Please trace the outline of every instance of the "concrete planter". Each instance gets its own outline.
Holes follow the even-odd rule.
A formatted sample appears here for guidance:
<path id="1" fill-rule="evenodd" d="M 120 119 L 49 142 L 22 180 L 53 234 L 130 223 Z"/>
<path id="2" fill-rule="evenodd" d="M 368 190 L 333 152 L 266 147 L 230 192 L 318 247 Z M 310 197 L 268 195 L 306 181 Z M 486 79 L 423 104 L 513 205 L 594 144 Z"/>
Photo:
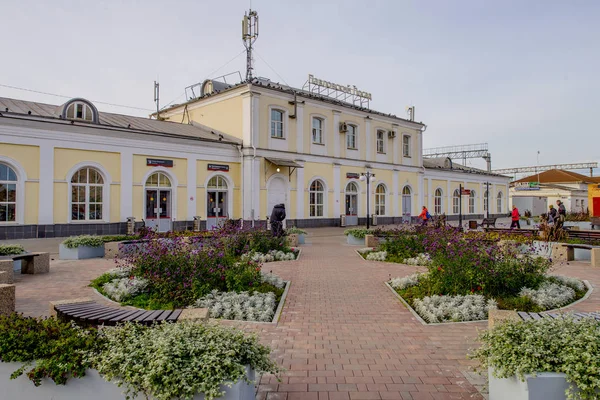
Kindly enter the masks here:
<path id="1" fill-rule="evenodd" d="M 17 260 L 13 261 L 13 271 L 16 272 L 20 272 L 22 263 L 21 265 L 22 260 Z"/>
<path id="2" fill-rule="evenodd" d="M 533 254 L 542 256 L 546 257 L 550 257 L 552 252 L 552 246 L 557 242 L 533 241 L 532 245 L 521 245 L 519 250 L 523 253 L 528 254 Z"/>
<path id="3" fill-rule="evenodd" d="M 352 235 L 347 235 L 347 244 L 357 246 L 365 246 L 365 238 L 357 238 Z"/>
<path id="4" fill-rule="evenodd" d="M 305 244 L 305 236 L 307 235 L 303 234 L 298 234 L 298 244 Z"/>
<path id="5" fill-rule="evenodd" d="M 591 230 L 592 226 L 590 221 L 565 221 L 563 225 L 565 226 L 563 227 L 578 227 L 583 230 Z"/>
<path id="6" fill-rule="evenodd" d="M 104 246 L 93 247 L 87 246 L 81 246 L 74 248 L 66 248 L 61 242 L 59 249 L 59 258 L 62 260 L 74 260 L 96 258 L 100 258 L 104 257 L 105 251 Z"/>
<path id="7" fill-rule="evenodd" d="M 2 398 L 10 399 L 29 400 L 51 399 L 70 400 L 114 400 L 126 398 L 121 389 L 116 385 L 103 379 L 96 370 L 88 370 L 85 377 L 79 379 L 75 378 L 68 381 L 66 385 L 57 385 L 49 379 L 42 380 L 42 385 L 37 387 L 24 375 L 14 380 L 10 380 L 10 374 L 20 367 L 21 363 L 0 363 L 0 379 L 2 390 Z M 240 380 L 230 388 L 224 385 L 220 387 L 227 393 L 220 399 L 229 400 L 254 400 L 255 396 L 254 385 L 249 385 Z M 247 367 L 247 375 L 250 380 L 255 380 L 255 371 Z M 204 400 L 204 395 L 199 394 L 194 396 L 194 400 Z"/>

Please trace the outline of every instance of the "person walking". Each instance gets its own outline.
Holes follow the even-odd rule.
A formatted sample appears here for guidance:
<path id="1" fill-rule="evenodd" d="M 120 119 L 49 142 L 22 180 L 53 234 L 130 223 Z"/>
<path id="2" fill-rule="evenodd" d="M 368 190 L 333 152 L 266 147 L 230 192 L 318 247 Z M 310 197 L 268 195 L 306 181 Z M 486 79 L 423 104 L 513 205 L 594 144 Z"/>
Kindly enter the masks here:
<path id="1" fill-rule="evenodd" d="M 556 203 L 558 208 L 557 217 L 555 220 L 555 226 L 562 227 L 563 224 L 566 218 L 566 208 L 561 200 L 557 200 Z"/>
<path id="2" fill-rule="evenodd" d="M 423 205 L 421 214 L 418 217 L 423 219 L 423 221 L 422 225 L 425 226 L 431 218 L 431 215 L 425 205 L 424 207 Z"/>
<path id="3" fill-rule="evenodd" d="M 273 235 L 279 237 L 283 235 L 283 222 L 286 218 L 285 205 L 283 204 L 278 204 L 274 206 L 270 219 L 271 226 L 271 230 Z"/>
<path id="4" fill-rule="evenodd" d="M 549 207 L 548 219 L 548 223 L 551 224 L 556 224 L 558 219 L 558 213 L 557 211 L 552 204 Z"/>
<path id="5" fill-rule="evenodd" d="M 519 223 L 520 216 L 518 208 L 517 209 L 516 205 L 513 205 L 512 209 L 512 213 L 511 216 L 512 222 L 510 227 L 511 229 L 517 227 L 515 228 L 521 229 L 520 226 L 520 221 Z"/>

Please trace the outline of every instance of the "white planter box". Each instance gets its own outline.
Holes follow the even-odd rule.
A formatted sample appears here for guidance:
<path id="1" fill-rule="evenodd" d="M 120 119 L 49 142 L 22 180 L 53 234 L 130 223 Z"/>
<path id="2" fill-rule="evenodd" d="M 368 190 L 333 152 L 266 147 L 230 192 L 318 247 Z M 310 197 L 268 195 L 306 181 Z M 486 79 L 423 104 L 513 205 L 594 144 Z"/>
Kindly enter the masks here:
<path id="1" fill-rule="evenodd" d="M 13 271 L 16 272 L 20 272 L 21 270 L 22 260 L 16 260 L 14 261 L 13 262 Z"/>
<path id="2" fill-rule="evenodd" d="M 347 235 L 347 243 L 350 245 L 361 246 L 365 246 L 365 238 L 357 238 L 352 235 Z"/>
<path id="3" fill-rule="evenodd" d="M 98 247 L 81 246 L 74 248 L 66 248 L 61 242 L 59 249 L 59 258 L 62 260 L 74 260 L 96 258 L 100 258 L 104 257 L 105 250 L 103 245 Z"/>
<path id="4" fill-rule="evenodd" d="M 489 400 L 566 400 L 566 391 L 569 387 L 565 374 L 557 373 L 543 372 L 537 373 L 536 378 L 526 374 L 526 380 L 524 383 L 516 377 L 503 379 L 495 378 L 492 373 L 492 369 L 488 370 L 489 381 Z"/>
<path id="5" fill-rule="evenodd" d="M 298 244 L 305 244 L 305 234 L 299 234 L 297 235 L 298 239 Z"/>
<path id="6" fill-rule="evenodd" d="M 64 400 L 118 400 L 125 399 L 125 395 L 121 392 L 125 389 L 103 379 L 96 370 L 88 370 L 85 377 L 80 379 L 74 378 L 70 379 L 66 385 L 56 385 L 51 379 L 44 379 L 41 386 L 37 387 L 24 375 L 14 380 L 10 380 L 10 374 L 19 368 L 23 364 L 17 363 L 0 363 L 0 386 L 2 391 L 0 398 L 4 399 L 37 400 L 57 399 Z M 229 400 L 254 400 L 255 396 L 254 385 L 249 385 L 240 380 L 230 388 L 226 386 L 221 387 L 227 393 L 220 399 Z M 255 371 L 246 366 L 249 380 L 255 380 Z M 204 395 L 195 395 L 193 400 L 204 400 Z M 145 398 L 141 394 L 137 398 Z"/>

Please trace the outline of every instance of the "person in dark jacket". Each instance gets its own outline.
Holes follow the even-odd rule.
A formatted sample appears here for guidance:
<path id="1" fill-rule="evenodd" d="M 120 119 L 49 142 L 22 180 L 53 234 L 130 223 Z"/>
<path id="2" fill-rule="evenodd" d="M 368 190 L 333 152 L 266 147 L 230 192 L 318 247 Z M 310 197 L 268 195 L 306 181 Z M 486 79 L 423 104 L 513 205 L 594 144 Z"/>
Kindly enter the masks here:
<path id="1" fill-rule="evenodd" d="M 278 204 L 274 206 L 270 219 L 271 226 L 271 230 L 273 235 L 278 237 L 283 235 L 283 222 L 286 218 L 285 205 L 283 204 Z"/>
<path id="2" fill-rule="evenodd" d="M 548 219 L 548 223 L 551 224 L 556 224 L 558 216 L 558 212 L 557 211 L 552 204 L 549 207 Z"/>

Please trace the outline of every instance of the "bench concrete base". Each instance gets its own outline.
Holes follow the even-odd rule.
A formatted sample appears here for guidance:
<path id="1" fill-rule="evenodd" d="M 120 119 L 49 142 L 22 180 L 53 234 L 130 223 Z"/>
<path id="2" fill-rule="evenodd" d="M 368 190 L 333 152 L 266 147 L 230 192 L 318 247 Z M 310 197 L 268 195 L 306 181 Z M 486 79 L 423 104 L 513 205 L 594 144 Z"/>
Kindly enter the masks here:
<path id="1" fill-rule="evenodd" d="M 50 254 L 42 252 L 36 252 L 34 253 L 30 253 L 31 257 L 21 259 L 21 274 L 44 274 L 49 272 L 50 268 Z"/>
<path id="2" fill-rule="evenodd" d="M 591 249 L 591 266 L 594 267 L 600 267 L 600 248 L 595 248 Z"/>
<path id="3" fill-rule="evenodd" d="M 575 260 L 574 253 L 574 248 L 566 246 L 562 244 L 552 244 L 552 250 L 551 257 L 553 261 L 558 262 L 566 262 Z"/>
<path id="4" fill-rule="evenodd" d="M 15 284 L 0 284 L 0 315 L 7 315 L 13 313 L 15 310 Z"/>
<path id="5" fill-rule="evenodd" d="M 9 259 L 7 260 L 0 260 L 0 284 L 12 284 L 13 282 L 14 276 L 13 261 Z"/>

